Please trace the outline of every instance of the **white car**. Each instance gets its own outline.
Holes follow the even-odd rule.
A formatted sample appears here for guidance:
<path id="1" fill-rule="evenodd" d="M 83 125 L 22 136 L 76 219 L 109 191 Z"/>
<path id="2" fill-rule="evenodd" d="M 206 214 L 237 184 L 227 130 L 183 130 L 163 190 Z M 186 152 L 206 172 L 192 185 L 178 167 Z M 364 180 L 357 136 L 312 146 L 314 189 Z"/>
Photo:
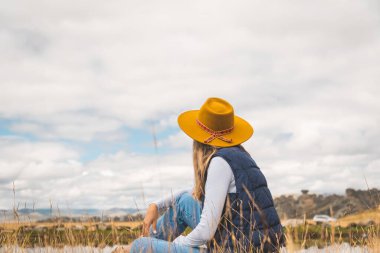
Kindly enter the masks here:
<path id="1" fill-rule="evenodd" d="M 338 220 L 335 218 L 331 217 L 327 215 L 316 215 L 313 217 L 313 221 L 315 221 L 317 223 L 326 223 L 335 222 Z"/>

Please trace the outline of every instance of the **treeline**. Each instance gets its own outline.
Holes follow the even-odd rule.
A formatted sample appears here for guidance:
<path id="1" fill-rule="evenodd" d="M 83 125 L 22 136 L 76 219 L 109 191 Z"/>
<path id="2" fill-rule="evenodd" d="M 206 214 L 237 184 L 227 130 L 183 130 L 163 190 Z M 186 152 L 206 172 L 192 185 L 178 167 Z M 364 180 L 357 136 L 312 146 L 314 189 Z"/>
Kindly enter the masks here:
<path id="1" fill-rule="evenodd" d="M 317 214 L 325 214 L 338 218 L 357 213 L 371 209 L 379 208 L 380 202 L 380 190 L 376 188 L 365 190 L 356 190 L 351 188 L 347 188 L 344 195 L 333 194 L 329 195 L 314 194 L 306 190 L 302 190 L 300 196 L 288 195 L 282 195 L 274 199 L 276 208 L 281 218 L 285 219 L 294 218 L 304 218 L 302 217 L 311 218 Z"/>

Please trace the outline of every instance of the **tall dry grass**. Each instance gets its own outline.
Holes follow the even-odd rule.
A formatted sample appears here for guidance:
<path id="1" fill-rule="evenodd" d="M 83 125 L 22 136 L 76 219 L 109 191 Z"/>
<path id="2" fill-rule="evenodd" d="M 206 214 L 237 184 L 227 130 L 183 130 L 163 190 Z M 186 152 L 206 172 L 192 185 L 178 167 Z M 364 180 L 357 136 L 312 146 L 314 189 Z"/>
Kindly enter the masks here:
<path id="1" fill-rule="evenodd" d="M 111 221 L 103 222 L 96 221 L 76 222 L 69 222 L 63 223 L 58 220 L 56 222 L 40 223 L 29 221 L 21 221 L 17 206 L 13 209 L 14 215 L 14 221 L 2 221 L 0 224 L 0 245 L 8 247 L 16 246 L 21 248 L 38 247 L 46 247 L 61 248 L 65 246 L 82 246 L 101 247 L 123 244 L 128 244 L 140 236 L 142 221 L 126 222 L 115 222 Z M 289 226 L 284 228 L 284 232 L 286 240 L 286 252 L 293 252 L 314 246 L 321 248 L 335 244 L 340 244 L 346 242 L 353 246 L 365 247 L 373 252 L 380 252 L 380 209 L 373 209 L 362 213 L 342 218 L 338 222 L 325 225 L 316 225 L 308 223 L 305 217 L 303 224 L 293 227 Z M 240 216 L 242 222 L 252 222 L 245 219 L 241 214 L 242 209 L 233 209 L 233 204 L 227 201 L 226 210 L 222 218 L 224 222 L 219 226 L 232 226 L 236 232 L 235 234 L 229 234 L 227 238 L 231 237 L 236 251 L 241 252 L 264 252 L 264 248 L 256 248 L 248 239 L 248 243 L 244 238 L 237 239 L 236 234 L 243 234 L 239 227 L 235 227 L 231 221 L 233 214 Z M 267 231 L 264 231 L 263 241 L 276 247 L 279 242 L 269 237 Z M 375 223 L 367 225 L 359 225 L 351 226 L 356 221 L 367 220 L 370 219 Z M 214 252 L 226 252 L 225 248 L 221 245 L 217 245 Z M 175 231 L 171 231 L 171 238 L 163 238 L 169 241 L 173 240 Z M 252 208 L 259 209 L 252 198 Z M 184 234 L 190 233 L 191 229 L 187 229 Z M 254 230 L 254 224 L 252 223 L 252 233 Z M 264 214 L 261 213 L 263 219 L 265 220 Z M 178 213 L 173 216 L 177 217 Z"/>

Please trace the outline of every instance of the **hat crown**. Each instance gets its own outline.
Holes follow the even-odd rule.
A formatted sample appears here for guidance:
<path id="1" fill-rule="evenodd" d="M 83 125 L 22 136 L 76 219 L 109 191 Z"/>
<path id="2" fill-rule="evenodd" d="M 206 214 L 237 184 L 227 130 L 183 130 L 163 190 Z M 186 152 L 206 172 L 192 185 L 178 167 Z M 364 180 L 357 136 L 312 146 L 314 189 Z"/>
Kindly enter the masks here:
<path id="1" fill-rule="evenodd" d="M 220 98 L 208 98 L 202 106 L 198 114 L 198 120 L 206 126 L 211 129 L 215 131 L 220 131 L 232 128 L 234 125 L 234 110 L 231 104 L 224 100 Z"/>

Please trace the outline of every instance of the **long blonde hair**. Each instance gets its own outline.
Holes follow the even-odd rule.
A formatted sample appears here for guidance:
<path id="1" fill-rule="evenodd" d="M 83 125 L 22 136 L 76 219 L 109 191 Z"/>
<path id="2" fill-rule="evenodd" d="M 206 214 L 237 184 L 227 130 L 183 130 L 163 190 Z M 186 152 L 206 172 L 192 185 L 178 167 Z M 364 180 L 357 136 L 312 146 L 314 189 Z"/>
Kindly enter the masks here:
<path id="1" fill-rule="evenodd" d="M 212 157 L 218 149 L 214 146 L 207 145 L 194 140 L 193 143 L 193 155 L 194 177 L 195 180 L 194 185 L 193 197 L 198 200 L 201 200 L 202 196 L 204 196 L 205 185 L 208 165 Z"/>
<path id="2" fill-rule="evenodd" d="M 214 146 L 204 144 L 193 139 L 193 157 L 194 177 L 195 181 L 194 184 L 193 197 L 198 200 L 201 200 L 205 193 L 205 186 L 208 166 L 212 157 L 219 148 Z M 247 152 L 241 144 L 236 147 L 238 147 L 245 152 Z"/>

